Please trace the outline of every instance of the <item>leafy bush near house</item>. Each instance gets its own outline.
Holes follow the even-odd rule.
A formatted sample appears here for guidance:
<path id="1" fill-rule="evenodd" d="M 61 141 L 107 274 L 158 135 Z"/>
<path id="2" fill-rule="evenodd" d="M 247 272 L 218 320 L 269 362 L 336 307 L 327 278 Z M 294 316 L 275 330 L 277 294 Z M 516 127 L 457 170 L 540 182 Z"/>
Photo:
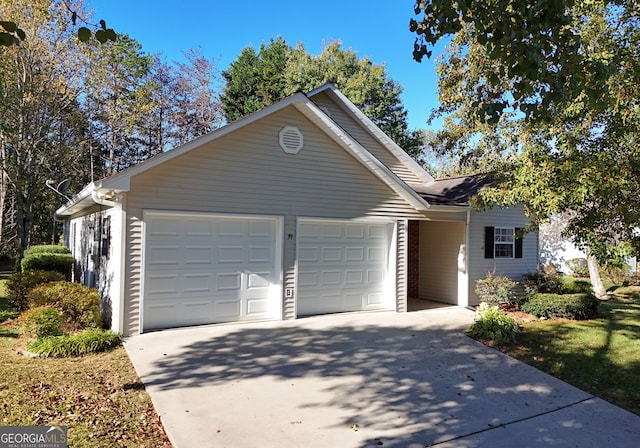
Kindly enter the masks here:
<path id="1" fill-rule="evenodd" d="M 473 323 L 468 331 L 470 336 L 484 340 L 493 341 L 498 344 L 505 344 L 514 341 L 515 335 L 519 330 L 518 325 L 514 319 L 504 313 L 496 306 L 492 306 L 485 303 L 481 303 L 477 311 L 478 318 Z"/>
<path id="2" fill-rule="evenodd" d="M 62 313 L 51 306 L 41 306 L 24 311 L 18 318 L 18 327 L 22 336 L 34 336 L 37 338 L 56 336 L 62 335 Z"/>
<path id="3" fill-rule="evenodd" d="M 517 283 L 507 277 L 499 275 L 495 275 L 492 273 L 488 273 L 484 279 L 477 280 L 475 286 L 475 291 L 481 301 L 491 305 L 497 305 L 505 303 L 511 303 L 515 298 L 515 294 L 513 290 Z"/>
<path id="4" fill-rule="evenodd" d="M 66 246 L 62 245 L 38 245 L 36 246 L 32 246 L 29 248 L 25 249 L 23 257 L 25 258 L 31 256 L 35 254 L 41 254 L 43 253 L 52 254 L 56 253 L 61 254 L 69 254 L 70 252 Z"/>
<path id="5" fill-rule="evenodd" d="M 565 261 L 566 266 L 571 270 L 572 275 L 576 277 L 580 277 L 584 278 L 589 276 L 587 261 L 585 258 L 576 258 Z"/>
<path id="6" fill-rule="evenodd" d="M 33 270 L 54 271 L 62 273 L 66 279 L 70 279 L 73 265 L 75 261 L 73 256 L 69 253 L 44 253 L 39 252 L 27 255 L 22 259 L 21 264 L 22 272 L 32 271 Z"/>
<path id="7" fill-rule="evenodd" d="M 63 319 L 63 328 L 67 331 L 75 331 L 90 328 L 97 328 L 101 327 L 101 317 L 100 308 L 101 300 L 100 296 L 96 290 L 77 283 L 61 281 L 44 284 L 36 287 L 30 290 L 27 295 L 29 306 L 33 307 L 49 305 L 57 309 L 62 313 Z"/>
<path id="8" fill-rule="evenodd" d="M 597 316 L 599 303 L 597 299 L 590 293 L 583 293 L 565 294 L 550 294 L 546 293 L 536 294 L 530 297 L 521 307 L 522 311 L 532 314 L 538 317 L 549 318 L 565 318 L 579 320 L 590 319 Z"/>
<path id="9" fill-rule="evenodd" d="M 549 274 L 542 272 L 524 274 L 524 290 L 526 295 L 530 295 L 538 293 L 560 293 L 562 282 L 562 277 L 557 274 Z"/>
<path id="10" fill-rule="evenodd" d="M 586 293 L 591 292 L 591 285 L 589 281 L 582 279 L 554 274 L 548 274 L 539 272 L 524 275 L 524 284 L 525 294 L 528 296 L 539 293 L 561 294 Z"/>
<path id="11" fill-rule="evenodd" d="M 17 311 L 24 311 L 28 308 L 27 293 L 36 286 L 47 283 L 58 281 L 64 281 L 65 277 L 61 272 L 49 271 L 34 270 L 32 271 L 13 273 L 8 279 L 6 284 L 9 306 Z"/>
<path id="12" fill-rule="evenodd" d="M 100 352 L 112 349 L 120 345 L 121 341 L 121 337 L 110 330 L 94 329 L 87 329 L 83 331 L 69 335 L 55 336 L 36 339 L 30 342 L 27 347 L 29 351 L 49 357 L 57 357 L 78 356 L 90 353 Z"/>

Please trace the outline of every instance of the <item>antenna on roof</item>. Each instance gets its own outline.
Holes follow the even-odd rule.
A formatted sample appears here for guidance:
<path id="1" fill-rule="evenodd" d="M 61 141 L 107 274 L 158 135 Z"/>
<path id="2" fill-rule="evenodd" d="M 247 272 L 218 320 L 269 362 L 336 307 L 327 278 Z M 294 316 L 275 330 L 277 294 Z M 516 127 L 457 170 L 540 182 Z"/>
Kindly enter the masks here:
<path id="1" fill-rule="evenodd" d="M 66 179 L 61 182 L 56 186 L 54 187 L 55 181 L 51 179 L 47 179 L 45 183 L 47 187 L 66 199 L 68 201 L 72 201 L 66 194 L 71 183 L 71 179 Z"/>

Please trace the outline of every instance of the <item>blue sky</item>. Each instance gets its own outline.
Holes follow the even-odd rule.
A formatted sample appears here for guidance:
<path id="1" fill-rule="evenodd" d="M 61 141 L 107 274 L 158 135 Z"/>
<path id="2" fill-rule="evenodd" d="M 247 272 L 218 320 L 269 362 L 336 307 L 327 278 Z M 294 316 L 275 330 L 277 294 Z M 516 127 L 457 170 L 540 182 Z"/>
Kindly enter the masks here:
<path id="1" fill-rule="evenodd" d="M 428 128 L 426 121 L 432 108 L 437 105 L 437 87 L 434 60 L 425 60 L 418 64 L 412 58 L 414 35 L 408 31 L 409 20 L 413 17 L 414 0 L 329 0 L 312 2 L 301 0 L 266 1 L 166 0 L 89 0 L 89 5 L 95 12 L 95 21 L 102 19 L 118 32 L 125 32 L 142 44 L 144 51 L 151 53 L 162 52 L 167 61 L 182 60 L 182 51 L 200 47 L 207 58 L 215 58 L 221 71 L 237 58 L 242 49 L 250 45 L 257 49 L 263 42 L 268 43 L 271 37 L 282 36 L 290 46 L 302 41 L 309 54 L 318 55 L 326 42 L 337 40 L 342 41 L 342 48 L 354 50 L 359 57 L 368 57 L 376 64 L 385 64 L 390 77 L 402 85 L 404 89 L 402 100 L 408 111 L 408 122 L 411 129 Z"/>

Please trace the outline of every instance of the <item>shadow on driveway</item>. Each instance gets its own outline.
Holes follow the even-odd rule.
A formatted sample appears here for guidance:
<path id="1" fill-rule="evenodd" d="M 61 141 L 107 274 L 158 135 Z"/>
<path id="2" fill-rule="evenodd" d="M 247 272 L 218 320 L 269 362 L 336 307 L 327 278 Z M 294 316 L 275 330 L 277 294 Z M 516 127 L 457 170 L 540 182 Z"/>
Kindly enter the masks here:
<path id="1" fill-rule="evenodd" d="M 509 425 L 527 422 L 528 446 L 562 446 L 565 442 L 577 447 L 578 433 L 584 434 L 585 425 L 573 413 L 552 421 L 564 429 L 555 433 L 543 417 L 537 425 L 535 417 L 588 404 L 594 397 L 468 338 L 462 333 L 472 319 L 472 313 L 461 308 L 400 314 L 392 313 L 368 313 L 317 317 L 289 322 L 276 322 L 215 326 L 158 332 L 132 337 L 126 343 L 126 347 L 176 447 L 367 447 L 372 446 L 421 447 L 439 444 L 443 446 L 474 447 L 486 442 L 488 430 L 503 431 L 506 446 L 513 446 L 514 440 L 506 431 Z"/>

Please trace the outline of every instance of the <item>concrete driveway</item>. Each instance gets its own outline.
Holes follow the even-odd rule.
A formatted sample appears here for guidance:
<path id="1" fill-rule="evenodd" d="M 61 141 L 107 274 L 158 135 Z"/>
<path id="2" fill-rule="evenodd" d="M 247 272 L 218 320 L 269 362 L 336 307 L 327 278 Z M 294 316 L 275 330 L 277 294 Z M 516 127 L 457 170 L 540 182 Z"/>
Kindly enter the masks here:
<path id="1" fill-rule="evenodd" d="M 458 307 L 407 313 L 364 313 L 321 316 L 293 321 L 223 325 L 164 331 L 130 337 L 124 344 L 176 448 L 209 447 L 249 448 L 323 447 L 480 447 L 637 447 L 640 442 L 640 418 L 472 340 L 463 334 L 473 318 L 473 312 Z"/>

